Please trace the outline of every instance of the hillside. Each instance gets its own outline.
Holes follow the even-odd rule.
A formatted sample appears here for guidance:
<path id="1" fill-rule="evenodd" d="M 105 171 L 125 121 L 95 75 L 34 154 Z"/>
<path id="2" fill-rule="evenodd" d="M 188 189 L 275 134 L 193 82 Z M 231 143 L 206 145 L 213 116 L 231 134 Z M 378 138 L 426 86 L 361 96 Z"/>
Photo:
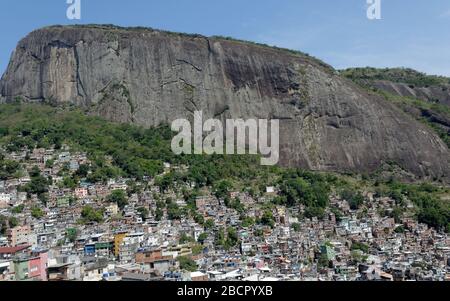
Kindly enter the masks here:
<path id="1" fill-rule="evenodd" d="M 385 164 L 393 162 L 406 173 L 425 179 L 450 181 L 450 151 L 441 138 L 428 127 L 407 114 L 380 95 L 369 93 L 339 74 L 327 65 L 305 54 L 226 38 L 179 34 L 142 28 L 121 28 L 112 26 L 90 25 L 86 26 L 56 26 L 36 30 L 20 41 L 8 67 L 0 82 L 0 99 L 5 102 L 21 101 L 46 103 L 60 105 L 71 104 L 112 121 L 151 127 L 167 124 L 177 118 L 191 118 L 193 111 L 202 110 L 206 118 L 253 118 L 280 119 L 281 165 L 305 168 L 310 170 L 366 173 L 373 172 Z"/>
<path id="2" fill-rule="evenodd" d="M 408 114 L 432 128 L 450 148 L 450 78 L 427 75 L 411 69 L 399 68 L 387 69 L 365 68 L 354 68 L 341 71 L 342 75 L 352 80 L 359 85 L 378 94 L 394 104 Z"/>
<path id="3" fill-rule="evenodd" d="M 393 68 L 379 69 L 366 67 L 368 68 L 352 68 L 341 71 L 342 75 L 362 85 L 367 86 L 393 94 L 406 97 L 418 99 L 432 103 L 446 106 L 450 106 L 450 78 L 439 76 L 429 75 L 407 68 Z"/>
<path id="4" fill-rule="evenodd" d="M 280 193 L 264 206 L 283 205 L 289 207 L 300 205 L 305 206 L 308 216 L 324 218 L 326 208 L 330 208 L 330 198 L 337 195 L 343 197 L 353 206 L 370 205 L 367 198 L 362 196 L 371 193 L 379 197 L 389 197 L 396 201 L 396 211 L 384 213 L 388 216 L 414 216 L 420 221 L 436 228 L 450 231 L 450 206 L 447 200 L 450 194 L 449 186 L 439 186 L 428 183 L 407 184 L 396 182 L 391 176 L 385 177 L 382 169 L 373 174 L 361 176 L 313 172 L 297 169 L 260 166 L 258 156 L 174 156 L 170 150 L 170 141 L 173 134 L 166 126 L 146 129 L 132 125 L 112 123 L 97 117 L 87 115 L 79 109 L 71 107 L 52 107 L 45 105 L 16 103 L 7 105 L 0 105 L 0 181 L 18 178 L 25 172 L 32 173 L 34 170 L 22 170 L 25 163 L 6 159 L 7 155 L 23 152 L 29 154 L 36 148 L 58 150 L 68 145 L 72 151 L 86 152 L 91 163 L 84 167 L 83 173 L 75 172 L 67 182 L 76 186 L 81 181 L 92 183 L 105 183 L 110 179 L 125 177 L 132 180 L 145 182 L 150 178 L 154 178 L 157 186 L 164 191 L 168 189 L 180 190 L 188 184 L 195 186 L 194 192 L 183 196 L 189 201 L 204 188 L 221 198 L 230 190 L 244 191 L 255 197 L 263 197 L 267 186 L 275 186 Z M 24 189 L 30 193 L 45 194 L 45 181 Z M 172 168 L 168 171 L 163 167 L 166 162 L 171 163 Z M 413 209 L 408 207 L 409 201 L 415 205 Z M 240 208 L 238 203 L 229 206 Z M 331 208 L 339 216 L 339 210 Z"/>

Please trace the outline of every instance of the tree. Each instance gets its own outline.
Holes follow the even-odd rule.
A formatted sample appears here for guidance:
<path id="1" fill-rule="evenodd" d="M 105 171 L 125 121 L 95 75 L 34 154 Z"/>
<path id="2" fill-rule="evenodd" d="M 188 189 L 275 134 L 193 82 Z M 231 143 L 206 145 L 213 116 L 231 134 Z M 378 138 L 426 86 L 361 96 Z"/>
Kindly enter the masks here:
<path id="1" fill-rule="evenodd" d="M 198 242 L 202 244 L 205 242 L 208 237 L 208 233 L 204 233 L 200 234 L 198 238 Z"/>
<path id="2" fill-rule="evenodd" d="M 128 203 L 126 194 L 124 190 L 115 190 L 107 197 L 107 201 L 112 203 L 116 203 L 120 209 L 124 209 L 124 208 Z"/>
<path id="3" fill-rule="evenodd" d="M 184 256 L 179 256 L 178 259 L 179 265 L 180 263 L 180 268 L 181 270 L 185 270 L 189 272 L 193 272 L 197 271 L 197 265 L 195 262 L 195 261 L 188 257 Z"/>
<path id="4" fill-rule="evenodd" d="M 25 191 L 31 194 L 37 194 L 39 195 L 48 192 L 48 188 L 49 182 L 46 178 L 40 175 L 37 176 L 33 177 L 32 177 L 30 182 L 24 187 Z"/>
<path id="5" fill-rule="evenodd" d="M 235 201 L 231 201 L 230 208 L 235 209 L 238 213 L 242 213 L 245 212 L 245 207 L 241 202 L 239 198 L 237 198 L 233 200 Z"/>
<path id="6" fill-rule="evenodd" d="M 275 225 L 275 220 L 272 212 L 268 210 L 266 210 L 263 215 L 260 221 L 261 224 L 266 226 L 270 226 L 272 229 Z"/>
<path id="7" fill-rule="evenodd" d="M 205 221 L 203 216 L 201 214 L 194 212 L 193 215 L 194 221 L 200 225 L 203 225 Z"/>
<path id="8" fill-rule="evenodd" d="M 145 207 L 139 207 L 137 210 L 137 211 L 139 214 L 142 220 L 143 220 L 147 219 L 149 214 L 149 210 Z"/>
<path id="9" fill-rule="evenodd" d="M 179 243 L 182 244 L 191 243 L 195 241 L 193 237 L 189 236 L 185 233 L 182 233 L 181 238 L 180 236 Z"/>
<path id="10" fill-rule="evenodd" d="M 232 185 L 230 181 L 226 180 L 222 180 L 215 185 L 213 189 L 214 191 L 214 195 L 219 199 L 224 199 L 228 196 L 230 195 L 229 191 L 232 187 Z"/>
<path id="11" fill-rule="evenodd" d="M 210 229 L 214 228 L 215 224 L 213 219 L 207 219 L 204 224 L 205 229 Z"/>
<path id="12" fill-rule="evenodd" d="M 90 166 L 86 164 L 81 164 L 78 169 L 76 173 L 76 175 L 82 178 L 88 177 L 87 176 L 90 170 Z"/>
<path id="13" fill-rule="evenodd" d="M 14 176 L 15 173 L 20 170 L 20 165 L 18 162 L 9 160 L 5 160 L 1 159 L 0 162 L 0 180 L 6 180 Z"/>
<path id="14" fill-rule="evenodd" d="M 162 176 L 156 178 L 155 181 L 155 185 L 159 187 L 162 192 L 166 192 L 169 188 L 173 186 L 175 179 L 173 171 Z"/>
<path id="15" fill-rule="evenodd" d="M 352 251 L 359 250 L 365 253 L 369 253 L 369 246 L 363 243 L 359 242 L 353 242 L 351 248 Z"/>
<path id="16" fill-rule="evenodd" d="M 330 261 L 328 259 L 327 255 L 324 253 L 322 253 L 319 258 L 318 261 L 318 267 L 321 268 L 329 268 L 330 266 Z"/>
<path id="17" fill-rule="evenodd" d="M 162 209 L 161 208 L 157 208 L 155 212 L 155 217 L 156 221 L 161 221 L 164 215 L 164 213 Z"/>
<path id="18" fill-rule="evenodd" d="M 363 205 L 365 201 L 365 197 L 359 192 L 354 192 L 350 190 L 345 190 L 341 193 L 341 197 L 347 201 L 349 205 L 352 210 L 357 210 Z"/>
<path id="19" fill-rule="evenodd" d="M 142 190 L 143 189 L 139 186 L 137 184 L 135 181 L 128 181 L 127 184 L 127 194 L 128 196 L 132 196 L 134 194 L 139 194 Z"/>
<path id="20" fill-rule="evenodd" d="M 235 228 L 231 227 L 230 226 L 227 230 L 227 238 L 225 244 L 226 247 L 229 248 L 235 247 L 238 243 L 239 241 L 238 234 Z"/>
<path id="21" fill-rule="evenodd" d="M 400 207 L 396 207 L 390 212 L 389 213 L 389 217 L 394 218 L 395 222 L 397 223 L 401 223 L 401 220 L 405 210 Z"/>
<path id="22" fill-rule="evenodd" d="M 265 234 L 264 233 L 262 229 L 256 229 L 254 233 L 255 236 L 257 237 L 261 237 Z"/>
<path id="23" fill-rule="evenodd" d="M 181 210 L 177 204 L 173 202 L 169 202 L 167 205 L 167 214 L 169 219 L 172 220 L 181 220 L 182 216 Z"/>
<path id="24" fill-rule="evenodd" d="M 319 219 L 323 219 L 325 216 L 325 211 L 323 208 L 317 207 L 307 207 L 305 210 L 304 216 L 310 219 L 316 217 Z"/>
<path id="25" fill-rule="evenodd" d="M 78 184 L 76 180 L 73 177 L 69 176 L 68 176 L 63 178 L 63 182 L 62 184 L 64 188 L 73 189 L 75 189 L 76 188 Z"/>
<path id="26" fill-rule="evenodd" d="M 301 227 L 300 228 L 300 224 L 298 223 L 294 223 L 291 225 L 292 229 L 296 232 L 299 232 Z"/>
<path id="27" fill-rule="evenodd" d="M 247 228 L 253 226 L 255 222 L 253 218 L 246 216 L 242 217 L 241 218 L 241 225 L 243 228 Z"/>
<path id="28" fill-rule="evenodd" d="M 33 167 L 29 173 L 29 174 L 31 178 L 35 177 L 39 177 L 41 175 L 39 167 L 35 165 L 34 167 L 33 165 Z"/>
<path id="29" fill-rule="evenodd" d="M 433 207 L 427 207 L 429 208 L 425 208 L 419 213 L 418 218 L 419 222 L 424 223 L 428 225 L 437 229 L 441 229 L 446 227 L 448 223 L 448 219 L 443 213 L 443 212 Z"/>
<path id="30" fill-rule="evenodd" d="M 41 219 L 44 215 L 44 213 L 42 209 L 36 206 L 35 206 L 31 208 L 31 213 L 32 217 L 36 218 L 37 219 Z"/>
<path id="31" fill-rule="evenodd" d="M 87 223 L 93 222 L 100 223 L 103 221 L 103 211 L 101 210 L 96 210 L 92 207 L 90 206 L 87 206 L 83 207 L 81 215 L 83 219 L 84 222 Z"/>
<path id="32" fill-rule="evenodd" d="M 1 215 L 0 216 L 0 234 L 4 235 L 6 232 L 8 228 L 8 222 L 6 217 Z"/>
<path id="33" fill-rule="evenodd" d="M 203 250 L 203 246 L 198 244 L 196 244 L 192 246 L 192 254 L 195 256 L 201 254 Z"/>
<path id="34" fill-rule="evenodd" d="M 351 256 L 354 262 L 358 263 L 362 263 L 367 261 L 368 257 L 367 255 L 363 255 L 365 254 L 360 250 L 355 250 L 351 251 Z"/>
<path id="35" fill-rule="evenodd" d="M 225 244 L 225 237 L 224 230 L 222 229 L 218 229 L 220 230 L 215 233 L 215 245 L 218 246 L 224 246 Z"/>
<path id="36" fill-rule="evenodd" d="M 24 209 L 24 205 L 22 204 L 20 205 L 19 205 L 11 209 L 11 212 L 14 214 L 18 214 L 22 213 Z"/>
<path id="37" fill-rule="evenodd" d="M 396 233 L 401 234 L 405 233 L 405 228 L 402 224 L 402 226 L 398 226 L 394 231 Z"/>
<path id="38" fill-rule="evenodd" d="M 38 198 L 41 203 L 45 206 L 47 205 L 48 199 L 48 194 L 46 193 L 42 193 L 38 195 Z"/>
<path id="39" fill-rule="evenodd" d="M 52 168 L 54 165 L 54 160 L 50 159 L 45 162 L 45 167 L 48 168 Z"/>
<path id="40" fill-rule="evenodd" d="M 16 217 L 9 217 L 8 221 L 9 225 L 10 228 L 14 228 L 18 226 L 19 223 Z"/>
<path id="41" fill-rule="evenodd" d="M 66 230 L 66 238 L 72 243 L 74 243 L 76 240 L 78 236 L 78 229 L 74 228 L 70 228 Z"/>

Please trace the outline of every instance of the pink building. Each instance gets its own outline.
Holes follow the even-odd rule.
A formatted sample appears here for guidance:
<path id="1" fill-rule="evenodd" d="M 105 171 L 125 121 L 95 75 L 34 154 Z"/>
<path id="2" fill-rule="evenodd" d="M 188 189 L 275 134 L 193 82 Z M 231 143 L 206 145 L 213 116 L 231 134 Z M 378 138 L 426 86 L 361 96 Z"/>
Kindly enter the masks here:
<path id="1" fill-rule="evenodd" d="M 75 191 L 75 196 L 80 199 L 83 198 L 87 197 L 88 195 L 88 189 L 86 188 L 76 188 Z"/>
<path id="2" fill-rule="evenodd" d="M 32 257 L 29 261 L 29 278 L 37 279 L 43 281 L 47 281 L 47 269 L 48 255 L 47 251 L 41 251 L 43 252 L 33 253 L 34 257 Z"/>

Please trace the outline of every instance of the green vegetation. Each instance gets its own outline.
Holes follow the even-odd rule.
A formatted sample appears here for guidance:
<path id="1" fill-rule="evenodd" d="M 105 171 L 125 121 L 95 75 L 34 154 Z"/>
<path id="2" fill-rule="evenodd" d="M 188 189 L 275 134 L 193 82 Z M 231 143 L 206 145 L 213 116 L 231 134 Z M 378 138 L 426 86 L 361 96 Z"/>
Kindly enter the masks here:
<path id="1" fill-rule="evenodd" d="M 107 197 L 107 201 L 111 203 L 116 203 L 120 209 L 124 209 L 124 207 L 128 204 L 127 197 L 127 196 L 124 190 L 115 190 Z"/>
<path id="2" fill-rule="evenodd" d="M 315 217 L 319 219 L 320 220 L 324 219 L 325 215 L 325 209 L 320 207 L 308 207 L 305 209 L 304 216 L 305 217 L 310 219 Z"/>
<path id="3" fill-rule="evenodd" d="M 401 109 L 407 114 L 411 114 L 414 118 L 428 126 L 450 147 L 450 136 L 447 130 L 441 123 L 440 119 L 446 120 L 450 120 L 450 109 L 448 106 L 438 103 L 433 103 L 423 100 L 395 95 L 381 90 L 375 90 L 374 92 L 384 97 L 385 99 L 394 104 Z M 418 113 L 412 113 L 414 112 L 420 112 Z"/>
<path id="4" fill-rule="evenodd" d="M 213 219 L 209 219 L 205 221 L 204 225 L 205 229 L 210 229 L 214 228 L 215 224 L 214 225 L 214 221 Z"/>
<path id="5" fill-rule="evenodd" d="M 341 74 L 346 77 L 356 81 L 375 80 L 383 80 L 390 81 L 398 83 L 403 83 L 408 84 L 415 87 L 425 87 L 437 85 L 446 85 L 450 84 L 450 79 L 445 77 L 427 75 L 423 73 L 410 69 L 406 68 L 390 68 L 380 69 L 368 67 L 364 68 L 352 68 L 345 70 L 341 71 Z"/>
<path id="6" fill-rule="evenodd" d="M 193 272 L 197 271 L 197 265 L 195 262 L 195 261 L 188 257 L 184 256 L 180 256 L 177 258 L 180 265 L 181 270 L 184 270 L 189 272 Z"/>
<path id="7" fill-rule="evenodd" d="M 202 244 L 205 242 L 208 237 L 208 233 L 204 233 L 200 234 L 198 238 L 198 242 Z"/>
<path id="8" fill-rule="evenodd" d="M 16 172 L 20 170 L 20 165 L 19 163 L 15 161 L 5 160 L 3 155 L 0 152 L 0 180 L 6 180 L 13 177 Z M 2 135 L 0 130 L 0 132 L 0 138 Z"/>
<path id="9" fill-rule="evenodd" d="M 351 253 L 352 258 L 355 263 L 365 263 L 367 261 L 368 257 L 368 255 L 366 255 L 360 250 L 353 250 Z"/>
<path id="10" fill-rule="evenodd" d="M 245 217 L 241 217 L 241 225 L 243 228 L 247 228 L 253 226 L 255 224 L 255 220 L 254 219 L 250 217 L 244 216 Z"/>
<path id="11" fill-rule="evenodd" d="M 288 170 L 283 175 L 280 181 L 280 196 L 276 198 L 275 203 L 289 206 L 302 205 L 306 207 L 303 217 L 310 218 L 316 217 L 320 219 L 323 219 L 325 215 L 325 210 L 329 204 L 329 196 L 331 192 L 331 187 L 339 184 L 338 179 L 334 176 L 300 170 Z"/>
<path id="12" fill-rule="evenodd" d="M 19 214 L 23 212 L 25 206 L 22 204 L 20 205 L 19 205 L 15 207 L 12 208 L 11 211 L 13 214 Z"/>
<path id="13" fill-rule="evenodd" d="M 218 229 L 220 230 L 215 233 L 215 243 L 216 247 L 220 247 L 219 246 L 223 247 L 223 249 L 228 250 L 232 248 L 237 246 L 239 242 L 238 234 L 235 228 L 231 227 L 229 227 L 226 232 L 226 236 L 224 229 Z"/>
<path id="14" fill-rule="evenodd" d="M 405 231 L 405 227 L 403 226 L 399 226 L 393 231 L 396 233 L 404 233 Z"/>
<path id="15" fill-rule="evenodd" d="M 192 253 L 194 256 L 198 255 L 202 253 L 204 249 L 202 245 L 198 244 L 194 244 L 192 247 Z"/>
<path id="16" fill-rule="evenodd" d="M 428 126 L 450 147 L 450 137 L 448 129 L 448 123 L 450 119 L 450 107 L 433 101 L 429 101 L 396 95 L 387 92 L 376 88 L 372 85 L 374 80 L 383 80 L 407 84 L 412 88 L 421 87 L 437 86 L 442 88 L 443 90 L 450 89 L 450 78 L 428 75 L 409 69 L 402 68 L 386 69 L 364 68 L 355 68 L 341 71 L 341 74 L 352 80 L 367 89 L 382 96 L 387 100 L 403 110 L 406 114 L 411 115 L 415 118 Z"/>
<path id="17" fill-rule="evenodd" d="M 167 208 L 167 214 L 169 219 L 172 220 L 181 220 L 183 216 L 183 213 L 177 204 L 171 200 L 169 200 L 166 202 Z"/>
<path id="18" fill-rule="evenodd" d="M 35 206 L 31 208 L 31 214 L 33 218 L 40 219 L 44 216 L 44 213 L 42 209 L 36 206 Z"/>
<path id="19" fill-rule="evenodd" d="M 0 233 L 1 235 L 5 235 L 7 230 L 15 227 L 19 225 L 17 218 L 13 217 L 10 217 L 8 218 L 4 216 L 0 215 Z"/>
<path id="20" fill-rule="evenodd" d="M 299 223 L 295 223 L 291 225 L 292 229 L 296 232 L 299 232 L 301 228 Z"/>
<path id="21" fill-rule="evenodd" d="M 8 221 L 9 225 L 10 228 L 14 228 L 18 226 L 19 224 L 19 222 L 16 217 L 9 217 Z"/>
<path id="22" fill-rule="evenodd" d="M 8 224 L 7 219 L 5 216 L 0 215 L 0 234 L 3 235 L 5 234 L 8 228 Z"/>
<path id="23" fill-rule="evenodd" d="M 227 230 L 227 239 L 225 243 L 226 248 L 231 248 L 236 246 L 239 242 L 239 240 L 237 232 L 235 228 L 231 227 L 230 226 Z"/>
<path id="24" fill-rule="evenodd" d="M 369 246 L 363 243 L 357 242 L 353 242 L 351 248 L 352 251 L 357 250 L 359 250 L 366 254 L 369 253 Z"/>
<path id="25" fill-rule="evenodd" d="M 78 230 L 75 228 L 70 228 L 66 230 L 66 239 L 70 241 L 68 242 L 74 243 L 76 240 L 78 236 Z"/>
<path id="26" fill-rule="evenodd" d="M 139 207 L 138 209 L 137 207 L 137 212 L 138 212 L 142 220 L 144 221 L 148 218 L 149 214 L 149 210 L 147 208 L 143 207 Z"/>
<path id="27" fill-rule="evenodd" d="M 183 233 L 180 238 L 179 241 L 180 244 L 192 243 L 195 242 L 194 238 L 190 236 L 186 235 L 188 234 Z"/>
<path id="28" fill-rule="evenodd" d="M 364 204 L 365 200 L 364 196 L 359 192 L 352 191 L 347 189 L 346 189 L 341 192 L 341 197 L 349 203 L 350 209 L 355 210 L 357 210 Z"/>
<path id="29" fill-rule="evenodd" d="M 450 229 L 450 212 L 449 203 L 443 199 L 449 195 L 448 188 L 441 188 L 431 185 L 400 184 L 394 181 L 377 181 L 367 174 L 361 181 L 350 176 L 262 166 L 258 156 L 196 155 L 176 156 L 171 152 L 170 143 L 174 133 L 166 126 L 150 129 L 129 125 L 111 123 L 96 117 L 86 115 L 80 110 L 69 108 L 58 108 L 42 105 L 7 104 L 0 106 L 0 143 L 6 151 L 31 150 L 37 147 L 54 147 L 58 149 L 67 144 L 74 150 L 85 151 L 92 162 L 88 165 L 81 165 L 74 175 L 70 174 L 67 165 L 61 172 L 64 187 L 75 187 L 83 178 L 92 183 L 105 182 L 110 178 L 122 176 L 133 179 L 127 191 L 113 191 L 106 201 L 117 203 L 121 209 L 127 204 L 127 197 L 142 190 L 135 182 L 146 177 L 155 177 L 155 183 L 163 191 L 177 190 L 184 198 L 188 206 L 182 209 L 172 200 L 158 201 L 156 211 L 151 213 L 160 221 L 166 212 L 169 219 L 178 220 L 191 216 L 207 230 L 213 230 L 215 226 L 213 220 L 206 220 L 196 212 L 195 201 L 205 186 L 211 189 L 216 196 L 241 214 L 241 222 L 244 227 L 251 227 L 255 224 L 272 227 L 275 223 L 272 212 L 275 205 L 285 205 L 289 207 L 303 206 L 305 210 L 302 217 L 324 217 L 329 206 L 329 197 L 332 192 L 338 192 L 345 197 L 353 209 L 361 208 L 365 200 L 360 191 L 376 189 L 379 195 L 391 197 L 396 200 L 396 208 L 390 213 L 398 222 L 404 216 L 406 199 L 412 201 L 415 206 L 413 214 L 422 222 L 441 230 Z M 270 197 L 263 207 L 263 216 L 255 221 L 245 217 L 245 207 L 239 199 L 231 199 L 230 191 L 246 191 L 256 198 L 265 196 L 265 186 L 276 186 L 279 191 L 278 195 Z M 42 203 L 46 204 L 48 187 L 52 180 L 42 176 L 36 166 L 29 171 L 31 181 L 19 189 L 30 194 L 37 194 Z M 22 164 L 6 160 L 0 153 L 0 179 L 14 178 L 22 169 Z M 83 210 L 82 222 L 102 222 L 103 212 L 86 206 Z M 226 247 L 234 246 L 236 242 L 233 235 L 222 230 L 216 236 L 216 243 Z M 175 166 L 185 165 L 187 169 L 172 169 L 163 174 L 165 161 Z M 330 208 L 338 220 L 342 217 L 342 212 L 335 208 Z M 180 190 L 187 185 L 195 184 L 194 191 Z M 149 213 L 143 208 L 139 212 L 144 219 Z"/>
<path id="30" fill-rule="evenodd" d="M 36 147 L 51 147 L 60 148 L 62 144 L 66 143 L 76 149 L 86 151 L 94 163 L 91 168 L 92 173 L 89 177 L 89 181 L 96 182 L 105 181 L 109 178 L 121 175 L 139 178 L 146 176 L 153 176 L 163 171 L 163 161 L 175 157 L 170 151 L 170 142 L 171 134 L 170 129 L 166 127 L 155 130 L 146 130 L 136 127 L 106 122 L 99 118 L 88 116 L 79 110 L 60 109 L 42 105 L 13 105 L 2 105 L 0 109 L 0 128 L 4 129 L 0 138 L 0 142 L 6 147 L 7 151 L 16 151 L 25 147 L 31 150 Z M 18 166 L 6 163 L 1 167 L 0 176 L 9 176 L 17 170 Z M 89 169 L 84 165 L 80 170 L 80 176 L 86 175 Z M 112 162 L 104 161 L 105 155 L 113 158 Z"/>
<path id="31" fill-rule="evenodd" d="M 393 191 L 412 201 L 415 206 L 416 215 L 419 222 L 424 223 L 439 230 L 448 231 L 450 226 L 450 203 L 442 198 L 442 196 L 449 196 L 449 188 L 439 187 L 427 183 L 417 184 L 408 184 L 395 181 L 389 181 L 386 183 L 378 185 L 377 192 L 379 196 L 391 196 Z M 403 202 L 399 202 L 399 207 L 395 208 L 391 215 L 393 217 L 399 219 L 398 215 L 400 215 L 405 210 Z"/>
<path id="32" fill-rule="evenodd" d="M 331 264 L 332 263 L 328 260 L 328 256 L 324 253 L 320 255 L 318 259 L 318 267 L 321 268 L 329 268 Z"/>
<path id="33" fill-rule="evenodd" d="M 260 224 L 266 226 L 270 226 L 272 229 L 275 225 L 275 220 L 273 214 L 270 210 L 266 210 L 263 215 L 259 221 Z"/>
<path id="34" fill-rule="evenodd" d="M 103 220 L 103 210 L 95 210 L 93 207 L 89 206 L 85 206 L 82 210 L 81 217 L 82 215 L 82 219 L 81 222 L 84 223 L 93 223 L 93 222 L 97 223 L 101 223 Z"/>

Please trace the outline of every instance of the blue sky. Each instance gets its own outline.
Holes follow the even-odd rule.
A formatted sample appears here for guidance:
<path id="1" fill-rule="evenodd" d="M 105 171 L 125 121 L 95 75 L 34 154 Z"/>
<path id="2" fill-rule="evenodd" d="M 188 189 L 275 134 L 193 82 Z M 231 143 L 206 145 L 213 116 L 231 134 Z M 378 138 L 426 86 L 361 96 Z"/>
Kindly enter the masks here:
<path id="1" fill-rule="evenodd" d="M 61 24 L 94 23 L 109 23 L 125 26 L 144 26 L 181 32 L 198 33 L 206 35 L 223 35 L 301 50 L 319 58 L 339 69 L 354 66 L 394 67 L 399 66 L 410 67 L 431 74 L 450 75 L 450 0 L 382 0 L 382 20 L 369 20 L 366 16 L 367 0 L 229 0 L 225 1 L 209 0 L 82 0 L 82 18 L 79 22 L 66 19 L 67 0 L 2 0 L 0 14 L 1 41 L 0 46 L 0 74 L 5 70 L 11 54 L 18 41 L 34 29 L 48 25 Z"/>

